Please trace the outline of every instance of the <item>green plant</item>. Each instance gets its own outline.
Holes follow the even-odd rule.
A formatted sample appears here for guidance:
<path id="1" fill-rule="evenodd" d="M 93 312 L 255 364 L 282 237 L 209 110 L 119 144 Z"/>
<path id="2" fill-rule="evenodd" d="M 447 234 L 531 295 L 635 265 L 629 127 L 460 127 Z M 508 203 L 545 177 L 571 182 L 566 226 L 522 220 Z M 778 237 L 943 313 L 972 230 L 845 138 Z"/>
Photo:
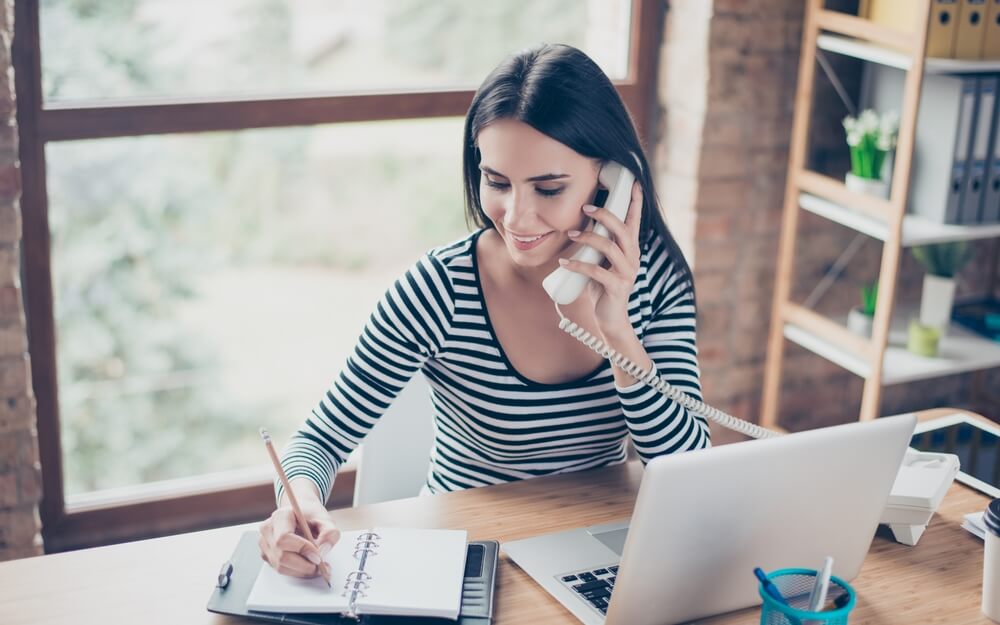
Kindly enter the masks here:
<path id="1" fill-rule="evenodd" d="M 967 242 L 959 241 L 916 247 L 912 249 L 912 254 L 925 268 L 929 274 L 946 278 L 953 278 L 972 257 L 972 248 Z"/>
<path id="2" fill-rule="evenodd" d="M 851 173 L 861 178 L 876 180 L 880 180 L 883 166 L 887 155 L 895 147 L 898 130 L 898 115 L 891 111 L 881 116 L 872 109 L 867 109 L 856 118 L 850 116 L 844 117 L 843 124 L 846 134 L 846 140 L 850 148 L 851 166 Z"/>
<path id="3" fill-rule="evenodd" d="M 868 316 L 874 316 L 877 301 L 878 289 L 878 281 L 877 280 L 864 284 L 861 289 L 861 296 L 862 312 Z"/>

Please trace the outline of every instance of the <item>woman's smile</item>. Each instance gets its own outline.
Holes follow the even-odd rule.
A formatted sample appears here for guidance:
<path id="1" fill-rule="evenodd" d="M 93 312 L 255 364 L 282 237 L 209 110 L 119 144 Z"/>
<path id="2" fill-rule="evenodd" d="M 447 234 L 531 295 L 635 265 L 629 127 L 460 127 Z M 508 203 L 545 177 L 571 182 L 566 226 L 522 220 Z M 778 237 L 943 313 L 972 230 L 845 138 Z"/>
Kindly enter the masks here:
<path id="1" fill-rule="evenodd" d="M 518 250 L 525 251 L 530 250 L 541 245 L 544 241 L 548 240 L 553 232 L 551 231 L 541 234 L 529 235 L 517 235 L 508 231 L 507 233 L 512 243 Z"/>

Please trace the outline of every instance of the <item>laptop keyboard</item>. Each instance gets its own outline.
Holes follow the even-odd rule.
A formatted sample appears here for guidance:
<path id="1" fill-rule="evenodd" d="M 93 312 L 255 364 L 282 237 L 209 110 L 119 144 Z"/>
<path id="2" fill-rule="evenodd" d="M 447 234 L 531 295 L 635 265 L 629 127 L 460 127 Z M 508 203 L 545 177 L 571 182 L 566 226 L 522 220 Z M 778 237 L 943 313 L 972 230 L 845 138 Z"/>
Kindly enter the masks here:
<path id="1" fill-rule="evenodd" d="M 619 568 L 617 564 L 609 566 L 569 573 L 556 576 L 562 584 L 569 588 L 594 609 L 602 615 L 606 615 Z"/>

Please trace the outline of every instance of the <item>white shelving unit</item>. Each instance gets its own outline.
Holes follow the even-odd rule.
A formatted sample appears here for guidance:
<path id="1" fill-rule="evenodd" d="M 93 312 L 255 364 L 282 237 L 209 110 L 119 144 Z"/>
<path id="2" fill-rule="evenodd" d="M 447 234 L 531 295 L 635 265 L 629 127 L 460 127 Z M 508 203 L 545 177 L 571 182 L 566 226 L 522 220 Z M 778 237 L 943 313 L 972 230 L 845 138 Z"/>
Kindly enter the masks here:
<path id="1" fill-rule="evenodd" d="M 903 33 L 859 18 L 823 8 L 823 0 L 808 0 L 796 98 L 779 256 L 761 414 L 762 425 L 776 427 L 782 376 L 784 340 L 791 341 L 865 379 L 860 420 L 877 418 L 882 387 L 1000 366 L 1000 343 L 952 324 L 940 342 L 938 357 L 926 358 L 906 350 L 907 325 L 917 312 L 895 309 L 895 284 L 903 249 L 914 246 L 1000 237 L 1000 224 L 969 225 L 944 225 L 906 213 L 918 106 L 924 74 L 1000 73 L 1000 60 L 968 60 L 925 58 L 927 32 Z M 806 155 L 817 61 L 828 72 L 821 50 L 905 71 L 898 147 L 893 170 L 893 196 L 885 200 L 850 192 L 841 181 L 808 170 Z M 794 257 L 800 211 L 807 211 L 883 242 L 880 279 L 894 286 L 879 292 L 872 338 L 866 339 L 847 330 L 846 319 L 831 319 L 790 300 L 795 264 Z M 932 0 L 913 0 L 914 11 L 930 16 Z M 841 83 L 831 76 L 840 97 L 845 97 Z"/>

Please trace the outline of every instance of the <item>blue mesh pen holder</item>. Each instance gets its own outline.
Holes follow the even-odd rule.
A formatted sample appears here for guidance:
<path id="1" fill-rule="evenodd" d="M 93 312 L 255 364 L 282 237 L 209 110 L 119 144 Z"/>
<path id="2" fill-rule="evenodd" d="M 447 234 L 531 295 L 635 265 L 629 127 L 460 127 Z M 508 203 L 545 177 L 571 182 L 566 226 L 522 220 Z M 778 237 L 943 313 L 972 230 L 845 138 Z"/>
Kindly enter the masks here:
<path id="1" fill-rule="evenodd" d="M 815 613 L 808 610 L 809 599 L 815 582 L 817 571 L 810 569 L 789 568 L 777 570 L 767 574 L 768 579 L 775 585 L 785 599 L 788 605 L 783 605 L 769 595 L 760 583 L 758 589 L 763 601 L 760 625 L 847 625 L 850 612 L 856 604 L 856 594 L 849 584 L 836 576 L 831 576 L 825 606 L 830 608 Z"/>

